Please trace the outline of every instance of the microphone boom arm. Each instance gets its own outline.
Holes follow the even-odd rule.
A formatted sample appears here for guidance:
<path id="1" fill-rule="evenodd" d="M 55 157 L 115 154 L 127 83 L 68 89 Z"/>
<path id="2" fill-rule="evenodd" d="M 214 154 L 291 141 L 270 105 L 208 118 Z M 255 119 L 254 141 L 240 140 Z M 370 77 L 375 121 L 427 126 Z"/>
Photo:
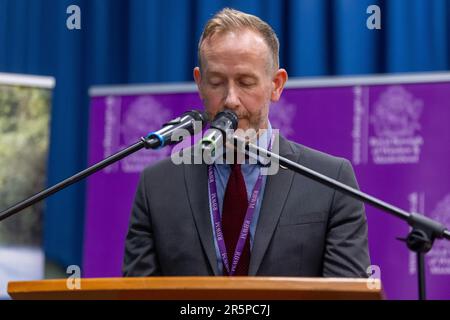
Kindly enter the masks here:
<path id="1" fill-rule="evenodd" d="M 156 132 L 152 132 L 147 135 L 134 144 L 81 171 L 70 177 L 50 187 L 39 192 L 24 200 L 1 212 L 0 213 L 0 222 L 32 205 L 69 186 L 114 163 L 144 148 L 149 149 L 156 149 L 164 146 L 181 142 L 182 139 L 175 141 L 171 141 L 171 132 L 179 129 L 183 129 L 191 134 L 194 134 L 195 121 L 200 121 L 204 127 L 206 120 L 205 115 L 197 111 L 193 110 L 184 114 L 183 116 L 170 121 L 163 126 L 162 129 Z"/>

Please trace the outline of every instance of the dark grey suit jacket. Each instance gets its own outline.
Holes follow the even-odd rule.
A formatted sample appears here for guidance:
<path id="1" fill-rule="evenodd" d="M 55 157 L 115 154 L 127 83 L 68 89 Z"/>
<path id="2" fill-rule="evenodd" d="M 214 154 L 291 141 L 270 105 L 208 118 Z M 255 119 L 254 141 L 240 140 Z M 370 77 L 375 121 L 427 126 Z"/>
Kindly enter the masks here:
<path id="1" fill-rule="evenodd" d="M 276 175 L 268 176 L 250 260 L 249 275 L 253 276 L 354 277 L 367 277 L 366 270 L 370 263 L 368 252 L 367 225 L 363 203 L 299 174 L 281 168 Z M 219 275 L 218 270 L 210 215 L 206 165 L 175 165 L 169 158 L 143 170 L 132 211 L 126 243 L 123 270 L 124 276 L 183 275 Z M 354 187 L 358 187 L 350 161 L 319 152 L 280 137 L 280 155 Z"/>

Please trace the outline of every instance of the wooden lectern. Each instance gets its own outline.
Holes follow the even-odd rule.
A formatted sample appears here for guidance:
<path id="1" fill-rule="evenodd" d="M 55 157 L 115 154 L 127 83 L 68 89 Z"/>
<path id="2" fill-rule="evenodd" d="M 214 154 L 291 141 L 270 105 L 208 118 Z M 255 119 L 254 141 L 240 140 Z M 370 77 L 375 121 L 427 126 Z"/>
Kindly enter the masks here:
<path id="1" fill-rule="evenodd" d="M 287 300 L 310 299 L 383 299 L 384 295 L 380 281 L 375 279 L 319 278 L 258 277 L 148 277 L 146 278 L 115 278 L 81 279 L 79 289 L 69 289 L 69 287 L 76 287 L 73 279 L 11 282 L 8 285 L 8 293 L 14 299 L 56 299 L 75 299 L 124 300 L 130 299 L 161 300 Z"/>

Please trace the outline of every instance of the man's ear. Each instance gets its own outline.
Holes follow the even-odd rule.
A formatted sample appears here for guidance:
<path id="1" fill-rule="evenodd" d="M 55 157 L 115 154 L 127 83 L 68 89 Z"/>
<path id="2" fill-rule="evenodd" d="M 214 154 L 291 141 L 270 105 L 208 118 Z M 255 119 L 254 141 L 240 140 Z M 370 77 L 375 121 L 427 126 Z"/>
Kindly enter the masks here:
<path id="1" fill-rule="evenodd" d="M 199 67 L 195 67 L 193 70 L 193 76 L 195 81 L 198 87 L 200 85 L 201 79 L 201 74 L 200 69 Z"/>
<path id="2" fill-rule="evenodd" d="M 279 69 L 275 74 L 273 79 L 272 82 L 273 88 L 272 86 L 271 100 L 272 102 L 276 102 L 279 100 L 285 84 L 288 78 L 288 75 L 285 69 Z"/>
<path id="3" fill-rule="evenodd" d="M 197 86 L 199 94 L 201 99 L 203 99 L 200 88 L 201 80 L 201 74 L 200 69 L 199 67 L 195 67 L 193 70 L 193 76 Z"/>

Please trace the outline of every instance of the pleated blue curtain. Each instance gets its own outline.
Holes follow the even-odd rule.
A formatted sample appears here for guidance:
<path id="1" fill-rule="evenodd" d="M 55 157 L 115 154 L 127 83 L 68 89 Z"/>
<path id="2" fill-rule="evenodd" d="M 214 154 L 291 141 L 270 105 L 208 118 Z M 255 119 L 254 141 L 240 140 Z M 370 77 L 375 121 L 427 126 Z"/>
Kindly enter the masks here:
<path id="1" fill-rule="evenodd" d="M 204 23 L 216 12 L 226 6 L 257 15 L 271 24 L 279 37 L 281 45 L 281 64 L 288 70 L 290 77 L 444 70 L 449 70 L 449 45 L 450 3 L 445 0 L 306 0 L 277 1 L 261 0 L 163 0 L 0 0 L 0 71 L 54 76 L 56 80 L 52 109 L 51 136 L 47 184 L 51 185 L 86 167 L 89 101 L 87 90 L 91 85 L 183 81 L 192 81 L 192 69 L 196 63 L 197 42 Z M 44 243 L 47 257 L 62 265 L 81 264 L 84 217 L 85 183 L 80 183 L 53 196 L 46 201 Z M 370 30 L 366 29 L 367 7 L 373 3 L 381 7 L 382 30 Z M 82 29 L 71 31 L 66 28 L 67 7 L 74 4 L 81 8 Z"/>

